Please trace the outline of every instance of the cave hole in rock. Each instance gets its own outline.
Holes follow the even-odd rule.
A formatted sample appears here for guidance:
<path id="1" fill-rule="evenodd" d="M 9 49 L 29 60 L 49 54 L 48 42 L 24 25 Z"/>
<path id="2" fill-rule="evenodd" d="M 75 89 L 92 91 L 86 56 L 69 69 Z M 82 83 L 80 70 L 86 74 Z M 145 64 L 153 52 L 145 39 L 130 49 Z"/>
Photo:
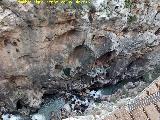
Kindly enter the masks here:
<path id="1" fill-rule="evenodd" d="M 119 7 L 120 6 L 115 6 L 115 9 L 118 9 Z"/>
<path id="2" fill-rule="evenodd" d="M 102 65 L 103 65 L 111 63 L 114 59 L 114 58 L 116 55 L 116 50 L 112 50 L 114 51 L 110 51 L 102 55 L 98 58 L 95 60 L 95 65 L 99 65 L 100 62 Z"/>
<path id="3" fill-rule="evenodd" d="M 17 42 L 14 41 L 12 44 L 13 46 L 17 46 Z"/>
<path id="4" fill-rule="evenodd" d="M 122 30 L 123 33 L 125 33 L 129 32 L 128 27 L 124 27 Z"/>
<path id="5" fill-rule="evenodd" d="M 63 68 L 63 66 L 59 64 L 56 64 L 55 67 L 55 69 L 62 70 Z"/>
<path id="6" fill-rule="evenodd" d="M 104 92 L 105 90 L 105 94 L 114 94 L 119 88 L 123 88 L 124 85 L 127 85 L 128 82 L 132 82 L 134 84 L 135 82 L 142 81 L 144 79 L 142 75 L 144 74 L 140 74 L 138 77 L 134 77 L 134 78 L 129 77 L 125 79 L 121 80 L 122 76 L 118 76 L 114 79 L 116 79 L 120 80 L 115 83 L 114 84 L 113 80 L 108 82 L 107 84 L 101 86 L 101 85 L 102 84 L 98 83 L 95 84 L 95 83 L 89 88 L 92 90 L 100 88 L 100 89 L 102 88 Z M 109 66 L 112 65 L 112 61 L 113 62 L 116 60 L 115 57 L 116 59 L 115 55 L 116 51 L 112 51 L 108 52 L 96 59 L 96 61 L 99 61 L 103 63 L 100 65 L 105 65 L 105 63 L 109 64 Z M 133 61 L 129 64 L 128 64 L 127 68 L 130 70 L 132 67 L 137 65 L 139 66 L 143 66 L 143 65 L 146 61 L 142 58 L 138 58 L 134 61 Z M 111 76 L 110 75 L 110 72 L 107 72 L 108 70 L 105 72 L 107 73 L 106 76 L 107 77 Z M 98 66 L 98 63 L 94 63 L 97 64 Z"/>
<path id="7" fill-rule="evenodd" d="M 22 109 L 23 105 L 22 106 L 22 101 L 20 100 L 18 100 L 16 106 L 17 110 Z"/>
<path id="8" fill-rule="evenodd" d="M 56 95 L 56 93 L 55 93 L 50 92 L 48 93 L 43 94 L 42 99 L 46 100 L 51 99 L 53 99 Z"/>
<path id="9" fill-rule="evenodd" d="M 103 84 L 99 82 L 95 82 L 94 84 L 89 87 L 89 90 L 93 91 L 91 90 L 96 90 L 96 91 L 103 87 Z"/>
<path id="10" fill-rule="evenodd" d="M 71 68 L 67 68 L 63 69 L 63 71 L 66 76 L 70 76 Z"/>
<path id="11" fill-rule="evenodd" d="M 17 39 L 18 42 L 21 42 L 19 41 L 21 40 Z"/>
<path id="12" fill-rule="evenodd" d="M 4 42 L 4 46 L 8 46 L 6 45 L 10 43 L 10 40 L 9 39 L 5 39 Z"/>
<path id="13" fill-rule="evenodd" d="M 79 64 L 80 62 L 80 65 L 84 66 L 88 66 L 90 64 L 94 62 L 95 58 L 94 52 L 87 46 L 85 45 L 78 45 L 80 46 L 75 47 L 73 51 L 69 56 L 69 64 L 74 65 L 76 65 L 78 60 Z"/>
<path id="14" fill-rule="evenodd" d="M 155 31 L 155 35 L 159 35 L 160 33 L 160 28 L 157 28 L 159 29 Z"/>
<path id="15" fill-rule="evenodd" d="M 16 48 L 16 52 L 19 52 L 19 49 Z"/>

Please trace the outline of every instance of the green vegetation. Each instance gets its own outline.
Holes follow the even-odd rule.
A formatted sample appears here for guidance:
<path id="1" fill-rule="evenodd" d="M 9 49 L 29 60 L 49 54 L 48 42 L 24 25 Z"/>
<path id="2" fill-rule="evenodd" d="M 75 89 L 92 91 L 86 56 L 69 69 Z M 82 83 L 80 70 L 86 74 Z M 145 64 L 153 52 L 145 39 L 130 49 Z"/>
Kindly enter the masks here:
<path id="1" fill-rule="evenodd" d="M 117 102 L 117 98 L 116 97 L 112 97 L 110 100 L 111 102 L 116 103 Z"/>
<path id="2" fill-rule="evenodd" d="M 125 8 L 132 8 L 133 7 L 133 3 L 132 0 L 125 0 Z"/>
<path id="3" fill-rule="evenodd" d="M 39 22 L 43 22 L 47 20 L 45 19 L 47 18 L 43 17 L 38 16 L 38 19 L 41 21 Z"/>
<path id="4" fill-rule="evenodd" d="M 99 102 L 95 102 L 95 104 L 97 107 L 100 103 Z"/>
<path id="5" fill-rule="evenodd" d="M 1 20 L 0 25 L 5 25 L 4 21 L 2 21 Z"/>
<path id="6" fill-rule="evenodd" d="M 63 70 L 63 71 L 66 76 L 70 76 L 70 74 L 71 68 L 66 68 L 64 69 Z"/>
<path id="7" fill-rule="evenodd" d="M 145 82 L 149 82 L 149 83 L 156 79 L 158 76 L 159 78 L 160 72 L 160 65 L 157 65 L 154 69 L 149 71 L 145 73 L 144 73 L 143 77 Z"/>
<path id="8" fill-rule="evenodd" d="M 32 3 L 33 2 L 38 5 L 42 4 L 42 2 L 47 2 L 45 3 L 53 5 L 58 4 L 67 4 L 65 3 L 72 4 L 74 2 L 77 4 L 87 4 L 91 2 L 90 0 L 73 0 L 75 1 L 71 0 L 31 0 L 33 1 L 29 0 L 17 0 L 18 3 L 23 4 Z"/>
<path id="9" fill-rule="evenodd" d="M 125 88 L 123 91 L 123 94 L 126 96 L 124 97 L 129 97 L 129 90 L 128 92 Z"/>
<path id="10" fill-rule="evenodd" d="M 137 21 L 137 16 L 135 15 L 131 16 L 128 16 L 128 20 L 127 18 L 128 23 L 131 23 Z"/>

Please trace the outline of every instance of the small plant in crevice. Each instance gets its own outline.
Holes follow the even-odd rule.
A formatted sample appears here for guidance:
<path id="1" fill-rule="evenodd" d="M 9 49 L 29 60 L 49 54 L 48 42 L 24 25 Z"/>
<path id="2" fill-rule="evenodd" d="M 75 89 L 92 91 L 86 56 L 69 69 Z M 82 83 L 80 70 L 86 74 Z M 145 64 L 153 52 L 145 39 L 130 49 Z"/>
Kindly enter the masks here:
<path id="1" fill-rule="evenodd" d="M 159 77 L 160 73 L 160 65 L 157 65 L 154 69 L 149 71 L 145 73 L 144 72 L 143 78 L 145 82 L 149 82 L 150 83 L 151 82 L 158 77 Z"/>
<path id="2" fill-rule="evenodd" d="M 38 16 L 39 21 L 42 22 L 46 21 L 46 19 L 47 18 L 43 17 Z"/>
<path id="3" fill-rule="evenodd" d="M 116 103 L 117 102 L 117 98 L 116 97 L 112 97 L 110 100 L 111 102 Z"/>
<path id="4" fill-rule="evenodd" d="M 71 71 L 71 68 L 67 68 L 63 69 L 64 74 L 69 77 L 72 75 L 70 75 Z"/>
<path id="5" fill-rule="evenodd" d="M 160 65 L 157 65 L 154 69 L 152 73 L 152 76 L 153 80 L 160 76 Z"/>
<path id="6" fill-rule="evenodd" d="M 131 16 L 128 16 L 127 21 L 129 24 L 134 22 L 137 21 L 137 16 L 135 15 Z"/>
<path id="7" fill-rule="evenodd" d="M 145 73 L 144 73 L 143 77 L 143 81 L 148 82 L 150 82 L 152 77 L 152 72 L 154 71 L 149 71 Z"/>
<path id="8" fill-rule="evenodd" d="M 129 97 L 129 91 L 128 91 L 124 89 L 123 92 L 123 94 L 126 96 L 124 97 Z"/>
<path id="9" fill-rule="evenodd" d="M 125 8 L 132 8 L 134 4 L 133 4 L 132 0 L 125 0 Z"/>

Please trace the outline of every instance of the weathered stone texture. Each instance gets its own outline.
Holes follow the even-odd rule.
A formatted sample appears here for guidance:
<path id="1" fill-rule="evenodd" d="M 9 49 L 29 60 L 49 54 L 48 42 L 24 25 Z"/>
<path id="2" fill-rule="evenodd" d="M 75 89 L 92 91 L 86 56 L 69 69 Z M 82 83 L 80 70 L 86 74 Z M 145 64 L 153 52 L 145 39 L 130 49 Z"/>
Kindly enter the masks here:
<path id="1" fill-rule="evenodd" d="M 159 27 L 160 27 L 159 20 L 160 16 L 159 7 L 159 0 L 138 1 L 133 0 L 133 6 L 131 5 L 129 9 L 125 4 L 125 0 L 122 0 L 116 3 L 115 1 L 104 1 L 103 6 L 95 4 L 96 10 L 94 14 L 92 15 L 93 19 L 92 23 L 89 22 L 88 17 L 89 13 L 82 10 L 82 14 L 80 14 L 74 9 L 75 12 L 70 12 L 74 10 L 67 7 L 66 12 L 62 6 L 56 7 L 44 4 L 39 5 L 29 4 L 24 5 L 19 4 L 15 1 L 1 0 L 0 3 L 0 83 L 1 89 L 0 94 L 11 96 L 2 100 L 10 101 L 12 107 L 16 106 L 16 100 L 25 99 L 25 104 L 31 107 L 38 107 L 42 100 L 43 93 L 56 93 L 60 91 L 71 89 L 80 89 L 88 87 L 92 84 L 91 80 L 96 78 L 87 74 L 92 68 L 96 68 L 100 66 L 108 67 L 108 71 L 104 74 L 103 79 L 98 79 L 102 85 L 109 82 L 115 84 L 120 80 L 128 79 L 127 80 L 134 78 L 138 79 L 142 77 L 146 80 L 152 80 L 159 73 L 160 57 L 160 49 L 159 45 L 160 41 Z M 17 91 L 22 91 L 22 95 L 18 95 L 18 98 L 14 98 Z M 38 102 L 35 105 L 34 102 Z"/>

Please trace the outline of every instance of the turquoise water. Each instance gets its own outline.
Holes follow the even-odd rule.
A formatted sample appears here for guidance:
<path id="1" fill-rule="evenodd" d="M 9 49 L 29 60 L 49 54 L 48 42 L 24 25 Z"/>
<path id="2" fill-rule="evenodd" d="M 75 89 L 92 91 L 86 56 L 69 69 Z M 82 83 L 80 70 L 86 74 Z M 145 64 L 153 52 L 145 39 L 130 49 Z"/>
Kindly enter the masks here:
<path id="1" fill-rule="evenodd" d="M 110 95 L 117 91 L 119 89 L 123 87 L 128 81 L 126 80 L 124 80 L 114 85 L 110 85 L 105 87 L 101 89 L 103 95 Z"/>
<path id="2" fill-rule="evenodd" d="M 57 112 L 58 111 L 64 106 L 65 102 L 63 99 L 59 98 L 55 99 L 52 99 L 48 102 L 44 104 L 38 112 L 40 114 L 44 115 L 46 119 L 46 120 L 50 120 L 51 116 L 52 111 L 53 112 Z"/>

